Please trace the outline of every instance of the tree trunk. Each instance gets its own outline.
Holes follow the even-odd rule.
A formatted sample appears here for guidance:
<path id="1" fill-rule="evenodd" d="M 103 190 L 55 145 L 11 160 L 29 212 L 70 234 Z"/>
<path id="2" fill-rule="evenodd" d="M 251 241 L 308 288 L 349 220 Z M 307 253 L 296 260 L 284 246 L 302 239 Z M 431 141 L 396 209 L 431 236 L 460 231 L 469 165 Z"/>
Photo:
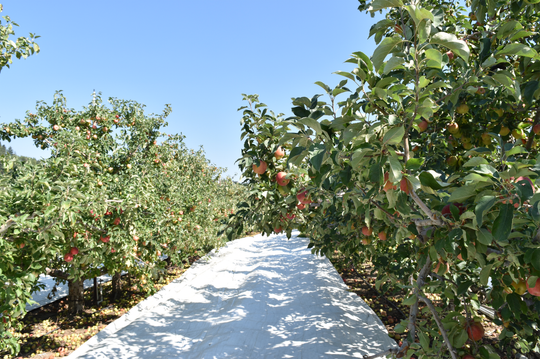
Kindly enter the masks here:
<path id="1" fill-rule="evenodd" d="M 68 280 L 68 287 L 69 291 L 68 298 L 68 310 L 70 314 L 76 314 L 81 313 L 84 309 L 84 279 L 82 278 L 76 281 L 74 280 Z"/>
<path id="2" fill-rule="evenodd" d="M 119 271 L 113 275 L 112 280 L 112 286 L 111 295 L 110 297 L 111 301 L 115 301 L 120 298 L 122 290 L 122 281 L 121 272 Z"/>

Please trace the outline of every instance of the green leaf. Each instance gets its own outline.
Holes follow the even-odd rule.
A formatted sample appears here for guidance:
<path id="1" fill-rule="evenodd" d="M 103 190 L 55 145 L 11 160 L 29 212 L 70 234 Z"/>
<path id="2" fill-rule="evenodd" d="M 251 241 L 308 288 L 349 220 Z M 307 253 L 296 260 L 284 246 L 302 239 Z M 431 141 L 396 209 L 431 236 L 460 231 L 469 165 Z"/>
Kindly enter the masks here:
<path id="1" fill-rule="evenodd" d="M 383 73 L 385 75 L 394 70 L 400 68 L 405 68 L 401 65 L 403 65 L 404 59 L 401 57 L 397 56 L 393 56 L 385 63 Z"/>
<path id="2" fill-rule="evenodd" d="M 481 164 L 489 164 L 489 163 L 485 158 L 479 157 L 473 157 L 462 166 L 467 167 L 475 167 Z"/>
<path id="3" fill-rule="evenodd" d="M 417 301 L 418 300 L 416 295 L 411 295 L 411 296 L 405 299 L 402 303 L 404 305 L 410 306 L 416 303 Z"/>
<path id="4" fill-rule="evenodd" d="M 308 117 L 306 117 L 299 119 L 298 122 L 307 126 L 315 130 L 317 134 L 320 134 L 322 130 L 321 129 L 320 123 L 318 121 Z"/>
<path id="5" fill-rule="evenodd" d="M 452 192 L 450 197 L 447 202 L 456 202 L 461 203 L 465 201 L 467 199 L 475 195 L 476 193 L 475 186 L 471 185 L 466 185 L 456 189 Z"/>
<path id="6" fill-rule="evenodd" d="M 521 313 L 521 305 L 522 301 L 521 296 L 515 293 L 512 293 L 507 295 L 506 299 L 511 310 L 516 317 L 519 318 Z"/>
<path id="7" fill-rule="evenodd" d="M 317 171 L 319 171 L 321 167 L 326 153 L 326 149 L 324 145 L 318 144 L 319 145 L 314 145 L 315 149 L 310 153 L 311 157 L 310 161 L 311 163 Z"/>
<path id="8" fill-rule="evenodd" d="M 378 183 L 380 182 L 381 174 L 382 171 L 380 163 L 376 162 L 370 167 L 369 176 L 371 182 Z"/>
<path id="9" fill-rule="evenodd" d="M 466 61 L 468 62 L 469 54 L 469 49 L 467 45 L 464 40 L 459 40 L 455 35 L 443 32 L 440 32 L 433 35 L 430 42 L 433 44 L 436 44 L 444 46 L 448 48 Z"/>
<path id="10" fill-rule="evenodd" d="M 371 5 L 368 10 L 368 11 L 373 12 L 385 9 L 389 7 L 402 7 L 404 3 L 400 0 L 375 0 Z"/>
<path id="11" fill-rule="evenodd" d="M 417 7 L 413 5 L 410 5 L 405 7 L 407 10 L 409 14 L 415 23 L 416 26 L 418 27 L 421 22 L 425 20 L 428 20 L 433 21 L 434 19 L 433 14 L 428 10 L 424 8 Z"/>
<path id="12" fill-rule="evenodd" d="M 382 67 L 384 60 L 386 56 L 395 50 L 403 41 L 400 37 L 395 36 L 393 37 L 386 37 L 379 45 L 375 50 L 371 58 L 374 66 L 377 72 Z"/>
<path id="13" fill-rule="evenodd" d="M 493 235 L 494 239 L 498 242 L 502 242 L 502 243 L 506 242 L 510 233 L 512 229 L 513 215 L 513 210 L 514 208 L 512 204 L 501 205 L 499 216 L 495 220 L 493 226 Z"/>
<path id="14" fill-rule="evenodd" d="M 539 271 L 540 271 L 540 248 L 538 248 L 533 251 L 530 262 L 535 269 Z"/>
<path id="15" fill-rule="evenodd" d="M 485 228 L 481 228 L 477 233 L 477 238 L 481 244 L 486 245 L 491 245 L 491 244 L 493 240 L 492 234 Z"/>
<path id="16" fill-rule="evenodd" d="M 454 340 L 453 343 L 456 348 L 460 348 L 464 346 L 468 339 L 468 335 L 465 329 L 460 329 L 458 333 L 454 336 Z"/>
<path id="17" fill-rule="evenodd" d="M 416 332 L 418 333 L 419 340 L 423 350 L 427 352 L 428 350 L 429 352 L 429 337 L 422 332 L 420 331 Z"/>
<path id="18" fill-rule="evenodd" d="M 406 167 L 407 170 L 417 171 L 416 170 L 420 169 L 423 164 L 425 160 L 425 158 L 412 158 L 408 160 L 405 167 Z"/>
<path id="19" fill-rule="evenodd" d="M 425 171 L 425 172 L 420 173 L 419 177 L 420 181 L 423 186 L 429 187 L 435 190 L 438 190 L 444 188 L 434 177 L 430 172 Z"/>
<path id="20" fill-rule="evenodd" d="M 516 146 L 514 147 L 506 153 L 507 156 L 511 156 L 515 154 L 527 153 L 527 151 L 524 147 L 520 146 Z"/>
<path id="21" fill-rule="evenodd" d="M 333 73 L 350 79 L 354 81 L 356 81 L 355 76 L 349 72 L 341 71 L 337 71 Z"/>
<path id="22" fill-rule="evenodd" d="M 523 97 L 527 103 L 531 104 L 533 101 L 535 92 L 540 88 L 540 82 L 536 80 L 534 80 L 528 82 L 522 86 L 522 93 Z"/>
<path id="23" fill-rule="evenodd" d="M 483 267 L 480 273 L 480 284 L 484 286 L 486 286 L 488 283 L 489 278 L 493 264 L 491 264 L 487 266 Z"/>
<path id="24" fill-rule="evenodd" d="M 517 43 L 513 43 L 505 46 L 503 49 L 496 53 L 497 57 L 508 55 L 512 56 L 514 55 L 527 57 L 534 58 L 538 58 L 538 53 L 533 49 L 523 44 Z"/>
<path id="25" fill-rule="evenodd" d="M 505 74 L 499 72 L 492 75 L 492 78 L 501 84 L 510 89 L 512 89 L 514 84 L 511 78 Z"/>
<path id="26" fill-rule="evenodd" d="M 395 145 L 400 143 L 401 142 L 405 132 L 404 126 L 398 126 L 400 127 L 395 127 L 386 132 L 383 138 L 383 143 L 387 144 L 388 145 Z"/>
<path id="27" fill-rule="evenodd" d="M 435 68 L 439 68 L 439 70 L 442 66 L 442 56 L 441 52 L 435 49 L 427 49 L 425 53 L 426 59 L 428 59 L 426 66 L 429 67 Z"/>
<path id="28" fill-rule="evenodd" d="M 397 181 L 399 181 L 401 179 L 401 175 L 402 167 L 400 161 L 395 158 L 391 156 L 388 159 L 388 160 L 390 164 L 390 168 L 392 172 L 392 178 L 393 178 Z"/>
<path id="29" fill-rule="evenodd" d="M 485 196 L 480 199 L 475 208 L 475 211 L 477 219 L 477 227 L 481 227 L 483 221 L 483 217 L 484 213 L 490 209 L 495 203 L 496 201 L 496 197 L 494 196 Z"/>

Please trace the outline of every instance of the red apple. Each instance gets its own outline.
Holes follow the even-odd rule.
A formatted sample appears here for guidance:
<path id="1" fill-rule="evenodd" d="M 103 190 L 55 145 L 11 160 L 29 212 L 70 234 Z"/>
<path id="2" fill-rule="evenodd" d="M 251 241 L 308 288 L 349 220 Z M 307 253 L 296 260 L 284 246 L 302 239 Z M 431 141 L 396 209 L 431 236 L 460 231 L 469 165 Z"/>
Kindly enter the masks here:
<path id="1" fill-rule="evenodd" d="M 463 358 L 460 359 L 475 359 L 475 358 L 474 356 L 470 354 L 467 354 L 461 357 Z"/>
<path id="2" fill-rule="evenodd" d="M 57 131 L 61 128 L 57 125 L 54 125 L 53 128 L 54 131 Z"/>
<path id="3" fill-rule="evenodd" d="M 531 295 L 539 297 L 540 295 L 540 278 L 538 278 L 536 282 L 534 287 L 529 287 L 528 281 L 528 279 L 526 283 L 527 285 L 527 289 L 528 291 Z"/>
<path id="4" fill-rule="evenodd" d="M 285 178 L 287 174 L 286 172 L 279 172 L 276 177 L 277 183 L 281 186 L 285 186 L 289 183 L 289 179 L 287 179 Z"/>
<path id="5" fill-rule="evenodd" d="M 446 51 L 446 54 L 448 57 L 451 62 L 455 57 L 454 53 L 452 51 L 448 51 L 447 53 Z"/>
<path id="6" fill-rule="evenodd" d="M 299 193 L 298 192 L 297 197 L 296 195 L 298 201 L 302 204 L 307 204 L 311 203 L 311 200 L 308 198 L 306 198 L 307 192 L 307 190 L 304 191 Z"/>
<path id="7" fill-rule="evenodd" d="M 418 126 L 420 130 L 420 132 L 424 132 L 427 128 L 429 124 L 426 120 L 422 120 L 418 125 Z"/>
<path id="8" fill-rule="evenodd" d="M 535 134 L 539 134 L 540 132 L 540 124 L 535 124 L 537 125 L 534 125 L 532 129 Z"/>
<path id="9" fill-rule="evenodd" d="M 78 248 L 76 247 L 72 247 L 70 250 L 71 255 L 73 255 L 73 256 L 78 254 L 79 252 Z"/>
<path id="10" fill-rule="evenodd" d="M 252 166 L 253 171 L 257 174 L 261 175 L 265 173 L 267 168 L 267 163 L 264 161 L 260 161 L 260 162 L 259 166 L 256 166 L 255 162 Z"/>
<path id="11" fill-rule="evenodd" d="M 107 237 L 101 237 L 100 240 L 104 243 L 108 243 L 110 240 L 110 236 L 105 236 Z"/>
<path id="12" fill-rule="evenodd" d="M 466 330 L 470 339 L 474 341 L 478 341 L 483 338 L 484 333 L 484 329 L 482 325 L 480 323 L 476 322 L 470 322 Z"/>
<path id="13" fill-rule="evenodd" d="M 301 203 L 299 204 L 297 204 L 297 208 L 300 210 L 306 209 L 305 208 L 305 204 Z"/>
<path id="14" fill-rule="evenodd" d="M 385 241 L 387 240 L 387 236 L 385 232 L 383 231 L 382 231 L 378 233 L 378 236 L 380 240 Z"/>
<path id="15" fill-rule="evenodd" d="M 285 153 L 281 146 L 279 146 L 275 152 L 274 154 L 275 158 L 279 160 L 280 159 L 284 157 Z"/>
<path id="16" fill-rule="evenodd" d="M 365 225 L 362 229 L 362 231 L 363 235 L 368 236 L 372 235 L 373 230 L 371 230 L 373 229 L 366 226 Z"/>
<path id="17" fill-rule="evenodd" d="M 67 262 L 71 262 L 73 260 L 73 256 L 72 254 L 68 252 L 68 254 L 67 252 L 64 256 L 64 260 Z"/>
<path id="18" fill-rule="evenodd" d="M 276 227 L 278 228 L 274 228 L 274 231 L 276 234 L 281 232 L 282 231 L 282 227 Z"/>

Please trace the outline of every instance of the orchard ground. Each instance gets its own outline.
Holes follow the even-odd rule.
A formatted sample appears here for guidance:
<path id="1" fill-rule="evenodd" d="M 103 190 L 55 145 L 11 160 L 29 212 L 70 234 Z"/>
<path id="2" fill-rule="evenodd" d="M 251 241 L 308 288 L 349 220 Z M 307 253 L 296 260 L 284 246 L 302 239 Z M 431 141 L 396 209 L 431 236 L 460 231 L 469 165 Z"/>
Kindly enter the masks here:
<path id="1" fill-rule="evenodd" d="M 65 299 L 61 299 L 28 313 L 22 322 L 23 326 L 22 330 L 17 333 L 21 346 L 21 353 L 15 357 L 2 353 L 0 357 L 7 358 L 47 358 L 67 356 L 82 344 L 112 322 L 120 317 L 146 297 L 145 293 L 132 283 L 128 275 L 124 281 L 123 295 L 117 302 L 112 303 L 107 299 L 110 291 L 110 283 L 104 284 L 104 302 L 97 306 L 93 305 L 91 288 L 85 292 L 86 310 L 79 316 L 70 316 L 66 313 L 67 304 Z M 390 337 L 400 344 L 402 338 L 406 334 L 394 332 L 395 325 L 406 318 L 407 307 L 401 304 L 402 300 L 406 298 L 406 293 L 399 289 L 383 285 L 377 289 L 376 282 L 377 271 L 368 262 L 360 268 L 352 268 L 340 253 L 336 252 L 332 260 L 334 266 L 351 292 L 355 293 L 367 303 L 385 325 Z M 482 343 L 491 345 L 498 349 L 502 358 L 512 358 L 512 348 L 504 348 L 499 346 L 498 339 L 501 329 L 488 318 L 484 317 L 485 336 Z M 158 290 L 183 274 L 199 257 L 191 257 L 184 267 L 169 267 L 166 275 L 155 285 Z M 422 315 L 422 319 L 429 320 L 429 315 Z M 432 298 L 436 304 L 440 306 L 436 298 Z M 468 342 L 469 346 L 475 344 Z"/>

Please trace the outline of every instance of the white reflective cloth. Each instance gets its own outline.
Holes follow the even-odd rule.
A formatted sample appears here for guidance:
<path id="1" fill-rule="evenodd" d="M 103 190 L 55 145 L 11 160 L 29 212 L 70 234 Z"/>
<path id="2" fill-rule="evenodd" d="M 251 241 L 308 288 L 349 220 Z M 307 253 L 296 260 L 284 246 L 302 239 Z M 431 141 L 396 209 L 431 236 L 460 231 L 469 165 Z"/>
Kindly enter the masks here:
<path id="1" fill-rule="evenodd" d="M 289 241 L 285 235 L 260 236 L 237 239 L 195 263 L 183 276 L 165 287 L 155 295 L 143 301 L 89 340 L 68 357 L 73 358 L 304 358 L 362 357 L 367 354 L 374 354 L 396 346 L 395 342 L 388 337 L 386 329 L 370 308 L 356 295 L 347 291 L 347 287 L 327 258 L 313 255 L 307 247 L 308 239 L 293 236 Z"/>

